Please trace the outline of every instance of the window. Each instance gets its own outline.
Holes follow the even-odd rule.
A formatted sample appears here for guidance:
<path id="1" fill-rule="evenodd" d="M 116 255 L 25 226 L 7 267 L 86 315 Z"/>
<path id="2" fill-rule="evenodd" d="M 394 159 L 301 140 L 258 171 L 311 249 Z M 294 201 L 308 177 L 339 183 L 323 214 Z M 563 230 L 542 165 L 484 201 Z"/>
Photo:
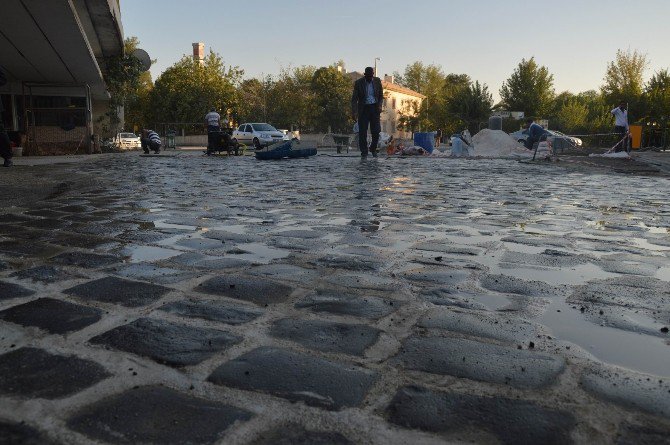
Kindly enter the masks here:
<path id="1" fill-rule="evenodd" d="M 238 131 L 243 132 L 244 132 L 245 125 L 240 125 L 238 129 Z"/>
<path id="2" fill-rule="evenodd" d="M 250 124 L 247 124 L 244 129 L 244 132 L 252 132 L 252 128 Z"/>
<path id="3" fill-rule="evenodd" d="M 392 107 L 395 111 L 396 109 L 396 98 L 393 98 L 392 101 Z"/>

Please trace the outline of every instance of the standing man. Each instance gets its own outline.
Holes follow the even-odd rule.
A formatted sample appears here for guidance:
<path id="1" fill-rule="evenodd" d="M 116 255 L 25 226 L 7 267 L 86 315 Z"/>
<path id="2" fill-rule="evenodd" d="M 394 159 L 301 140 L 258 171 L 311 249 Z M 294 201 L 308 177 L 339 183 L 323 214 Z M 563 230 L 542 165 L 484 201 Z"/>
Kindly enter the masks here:
<path id="1" fill-rule="evenodd" d="M 435 148 L 438 148 L 441 142 L 442 136 L 442 132 L 440 128 L 439 127 L 435 133 Z"/>
<path id="2" fill-rule="evenodd" d="M 528 136 L 525 141 L 525 146 L 527 149 L 532 150 L 535 143 L 538 143 L 546 140 L 549 132 L 540 125 L 534 122 L 533 118 L 529 118 L 526 122 L 527 124 Z"/>
<path id="3" fill-rule="evenodd" d="M 0 103 L 0 155 L 4 160 L 3 167 L 10 167 L 13 165 L 12 158 L 12 152 L 9 138 L 7 133 L 4 127 L 3 118 L 2 113 L 3 115 L 4 108 L 1 100 Z M 0 65 L 0 86 L 4 86 L 7 82 L 6 76 L 2 67 Z"/>
<path id="4" fill-rule="evenodd" d="M 205 118 L 205 122 L 207 126 L 208 137 L 208 141 L 206 154 L 211 154 L 219 147 L 220 143 L 220 133 L 221 128 L 220 123 L 220 115 L 217 113 L 215 108 L 211 108 L 210 112 L 206 114 Z"/>
<path id="5" fill-rule="evenodd" d="M 206 114 L 205 119 L 206 124 L 209 132 L 220 131 L 221 128 L 220 123 L 220 115 L 217 113 L 215 108 L 211 108 L 210 112 Z"/>
<path id="6" fill-rule="evenodd" d="M 357 80 L 354 84 L 351 102 L 352 112 L 353 119 L 357 121 L 359 126 L 359 146 L 362 158 L 368 157 L 368 149 L 367 132 L 369 126 L 372 137 L 370 147 L 373 157 L 377 157 L 377 149 L 381 128 L 380 117 L 382 109 L 383 99 L 383 89 L 380 78 L 374 76 L 374 71 L 372 67 L 365 67 L 364 77 Z"/>
<path id="7" fill-rule="evenodd" d="M 629 130 L 628 117 L 627 104 L 622 101 L 619 106 L 612 110 L 611 113 L 615 118 L 615 133 L 619 136 L 619 141 L 615 147 L 615 152 L 625 151 L 628 152 L 629 143 Z"/>

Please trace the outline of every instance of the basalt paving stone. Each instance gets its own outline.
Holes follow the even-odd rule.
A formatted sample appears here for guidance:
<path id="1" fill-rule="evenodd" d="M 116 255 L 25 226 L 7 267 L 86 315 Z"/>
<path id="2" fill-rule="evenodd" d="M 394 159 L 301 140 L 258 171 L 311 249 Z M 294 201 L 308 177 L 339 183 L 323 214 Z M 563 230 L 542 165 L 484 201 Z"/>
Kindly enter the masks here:
<path id="1" fill-rule="evenodd" d="M 355 275 L 336 274 L 326 278 L 325 281 L 333 285 L 344 288 L 352 288 L 386 292 L 398 290 L 398 282 L 392 279 L 378 276 L 365 274 Z"/>
<path id="2" fill-rule="evenodd" d="M 108 303 L 113 303 L 128 307 L 137 307 L 149 304 L 159 299 L 164 295 L 172 290 L 172 289 L 158 285 L 127 280 L 115 277 L 106 277 L 96 280 L 78 285 L 63 291 L 63 293 L 77 297 L 84 300 L 93 300 Z"/>
<path id="3" fill-rule="evenodd" d="M 0 252 L 22 256 L 31 256 L 35 257 L 44 256 L 58 252 L 58 249 L 47 244 L 27 241 L 10 240 L 12 241 L 0 241 Z"/>
<path id="4" fill-rule="evenodd" d="M 53 238 L 46 240 L 50 243 L 68 247 L 75 247 L 85 249 L 94 249 L 115 242 L 113 239 L 100 237 L 66 233 L 61 232 L 56 234 Z"/>
<path id="5" fill-rule="evenodd" d="M 111 376 L 104 368 L 97 363 L 72 356 L 54 355 L 40 349 L 32 348 L 22 348 L 0 356 L 0 392 L 11 395 L 32 398 L 58 399 L 71 395 L 91 386 Z"/>
<path id="6" fill-rule="evenodd" d="M 510 385 L 521 389 L 542 388 L 552 384 L 565 368 L 565 361 L 560 357 L 527 350 L 519 350 L 460 338 L 442 337 L 409 337 L 404 343 L 396 359 L 406 368 L 435 374 L 446 375 L 493 383 Z"/>
<path id="7" fill-rule="evenodd" d="M 326 255 L 327 256 L 320 257 L 316 260 L 316 264 L 326 267 L 337 269 L 342 269 L 352 271 L 374 271 L 378 270 L 382 267 L 383 263 L 379 261 L 374 261 L 368 258 L 362 257 L 348 256 Z"/>
<path id="8" fill-rule="evenodd" d="M 195 290 L 200 292 L 253 302 L 260 305 L 285 302 L 294 289 L 292 287 L 259 277 L 248 277 L 236 275 L 229 276 L 218 276 L 210 279 L 200 284 Z"/>
<path id="9" fill-rule="evenodd" d="M 46 229 L 50 230 L 61 229 L 69 225 L 71 223 L 65 220 L 53 219 L 34 219 L 36 220 L 27 221 L 21 224 L 22 227 L 27 227 L 39 229 Z"/>
<path id="10" fill-rule="evenodd" d="M 13 283 L 9 283 L 4 281 L 0 281 L 0 301 L 5 300 L 30 296 L 35 293 L 33 290 L 27 289 L 19 285 Z"/>
<path id="11" fill-rule="evenodd" d="M 445 270 L 447 271 L 430 269 L 413 269 L 402 273 L 398 276 L 415 283 L 420 284 L 426 283 L 443 286 L 455 287 L 460 283 L 466 280 L 469 275 L 467 272 L 458 270 Z"/>
<path id="12" fill-rule="evenodd" d="M 249 261 L 231 257 L 227 257 L 223 258 L 217 258 L 205 259 L 195 262 L 192 266 L 198 269 L 217 271 L 223 269 L 227 269 L 246 268 L 250 267 L 254 264 Z"/>
<path id="13" fill-rule="evenodd" d="M 128 278 L 164 284 L 171 284 L 193 278 L 196 274 L 182 270 L 169 268 L 160 267 L 150 263 L 136 263 L 118 270 L 111 270 L 110 272 L 116 275 Z"/>
<path id="14" fill-rule="evenodd" d="M 287 425 L 278 428 L 272 431 L 263 433 L 254 441 L 249 445 L 353 445 L 354 443 L 341 434 L 336 432 L 330 432 L 310 431 L 298 425 Z"/>
<path id="15" fill-rule="evenodd" d="M 15 306 L 0 312 L 0 319 L 19 325 L 37 327 L 50 333 L 55 334 L 63 334 L 81 329 L 99 321 L 101 318 L 102 311 L 92 308 L 49 298 L 41 298 L 22 305 Z"/>
<path id="16" fill-rule="evenodd" d="M 548 409 L 527 401 L 510 399 L 499 397 L 488 397 L 432 391 L 423 387 L 409 386 L 399 389 L 387 409 L 387 413 L 391 422 L 399 426 L 436 433 L 444 433 L 458 442 L 468 441 L 468 433 L 481 437 L 481 430 L 493 436 L 500 443 L 513 445 L 555 444 L 560 445 L 573 443 L 571 432 L 576 424 L 575 418 L 568 412 Z"/>
<path id="17" fill-rule="evenodd" d="M 531 297 L 555 297 L 559 294 L 559 290 L 544 282 L 536 281 L 529 281 L 514 277 L 505 275 L 486 275 L 481 278 L 481 285 L 486 289 L 502 293 L 516 294 Z"/>
<path id="18" fill-rule="evenodd" d="M 507 319 L 499 316 L 484 313 L 468 312 L 455 310 L 433 309 L 426 313 L 419 321 L 417 325 L 426 328 L 436 328 L 478 337 L 491 338 L 508 342 L 527 343 L 538 335 L 540 327 L 525 320 L 518 318 Z"/>
<path id="19" fill-rule="evenodd" d="M 258 310 L 242 306 L 233 305 L 227 302 L 211 300 L 210 301 L 188 300 L 170 303 L 162 306 L 159 310 L 172 314 L 178 315 L 190 318 L 197 318 L 233 325 L 240 325 L 254 320 L 264 313 Z"/>
<path id="20" fill-rule="evenodd" d="M 617 433 L 616 442 L 617 445 L 670 445 L 670 428 L 664 429 L 659 425 L 653 428 L 626 423 L 621 425 Z"/>
<path id="21" fill-rule="evenodd" d="M 218 230 L 214 230 L 203 233 L 202 236 L 206 238 L 218 240 L 224 244 L 247 243 L 256 242 L 262 239 L 260 236 L 255 234 L 241 234 L 230 232 Z"/>
<path id="22" fill-rule="evenodd" d="M 48 284 L 78 278 L 83 278 L 84 276 L 79 274 L 73 273 L 56 266 L 41 265 L 29 269 L 25 269 L 14 273 L 10 276 L 27 280 L 29 279 L 35 282 L 40 282 Z"/>
<path id="23" fill-rule="evenodd" d="M 393 300 L 370 296 L 360 296 L 340 294 L 320 293 L 308 296 L 294 305 L 298 309 L 306 308 L 316 312 L 324 312 L 336 314 L 355 316 L 370 319 L 377 319 L 385 316 L 397 310 L 401 305 L 401 303 Z"/>
<path id="24" fill-rule="evenodd" d="M 234 344 L 239 343 L 242 339 L 227 332 L 213 329 L 192 327 L 161 320 L 142 318 L 129 324 L 118 327 L 95 337 L 91 339 L 90 343 L 103 345 L 134 354 L 151 358 L 156 362 L 176 367 L 195 365 Z"/>
<path id="25" fill-rule="evenodd" d="M 566 301 L 570 303 L 581 303 L 581 302 L 650 309 L 651 310 L 662 310 L 667 308 L 670 303 L 670 292 L 667 282 L 653 278 L 628 276 L 623 279 L 616 278 L 612 279 L 590 281 L 583 285 L 577 286 Z"/>
<path id="26" fill-rule="evenodd" d="M 27 221 L 32 221 L 30 220 L 34 219 L 20 214 L 5 213 L 7 214 L 0 214 L 0 223 L 11 224 L 20 224 Z"/>
<path id="27" fill-rule="evenodd" d="M 272 233 L 273 236 L 293 238 L 304 239 L 317 239 L 322 238 L 325 234 L 321 232 L 312 230 L 288 230 L 284 231 Z"/>
<path id="28" fill-rule="evenodd" d="M 84 205 L 65 205 L 67 206 L 58 207 L 57 210 L 60 211 L 70 213 L 86 213 L 91 212 L 95 210 L 95 207 L 88 206 Z"/>
<path id="29" fill-rule="evenodd" d="M 203 238 L 188 238 L 177 241 L 176 245 L 192 249 L 199 250 L 204 250 L 221 249 L 227 246 L 221 241 L 213 239 Z"/>
<path id="30" fill-rule="evenodd" d="M 588 263 L 594 259 L 585 255 L 578 255 L 553 249 L 547 249 L 543 252 L 538 254 L 530 254 L 525 252 L 505 251 L 500 259 L 500 262 L 523 265 L 529 265 L 535 267 L 566 268 Z"/>
<path id="31" fill-rule="evenodd" d="M 458 289 L 438 287 L 440 288 L 435 288 L 421 289 L 418 297 L 437 306 L 453 307 L 477 310 L 487 310 L 486 305 L 471 301 L 472 295 L 460 293 Z M 505 298 L 500 295 L 501 300 Z"/>
<path id="32" fill-rule="evenodd" d="M 207 379 L 216 384 L 260 392 L 264 392 L 293 401 L 302 401 L 308 405 L 333 410 L 360 405 L 369 389 L 377 377 L 375 373 L 359 367 L 327 360 L 278 348 L 268 347 L 261 347 L 245 354 L 218 367 Z"/>
<path id="33" fill-rule="evenodd" d="M 115 238 L 121 239 L 127 241 L 145 243 L 156 243 L 162 240 L 169 238 L 174 235 L 167 233 L 152 231 L 135 230 L 131 230 L 123 233 Z"/>
<path id="34" fill-rule="evenodd" d="M 33 210 L 25 212 L 26 215 L 41 217 L 48 218 L 59 218 L 63 216 L 67 215 L 67 213 L 51 209 L 39 209 L 37 210 Z"/>
<path id="35" fill-rule="evenodd" d="M 66 252 L 49 259 L 53 263 L 65 266 L 74 266 L 89 269 L 93 269 L 111 265 L 112 264 L 120 262 L 121 258 L 112 255 L 75 252 Z"/>
<path id="36" fill-rule="evenodd" d="M 446 242 L 439 242 L 432 241 L 428 242 L 422 242 L 415 244 L 412 248 L 417 250 L 437 252 L 448 255 L 464 256 L 476 256 L 483 251 L 481 248 L 470 247 Z"/>
<path id="37" fill-rule="evenodd" d="M 604 400 L 616 403 L 626 408 L 642 410 L 651 414 L 670 418 L 670 382 L 666 377 L 662 377 L 639 373 L 620 368 L 616 368 L 612 370 L 603 368 L 589 371 L 583 374 L 580 383 L 587 391 Z"/>
<path id="38" fill-rule="evenodd" d="M 319 277 L 319 272 L 315 270 L 289 264 L 277 263 L 271 264 L 261 265 L 248 268 L 245 272 L 250 275 L 257 276 L 263 276 L 273 278 L 278 278 L 287 281 L 305 283 L 309 283 Z"/>
<path id="39" fill-rule="evenodd" d="M 0 444 L 13 445 L 56 445 L 56 442 L 48 438 L 39 431 L 23 423 L 11 423 L 3 421 L 0 421 Z"/>
<path id="40" fill-rule="evenodd" d="M 104 399 L 82 409 L 67 421 L 68 427 L 93 439 L 118 444 L 138 443 L 153 444 L 212 444 L 220 439 L 228 428 L 237 422 L 244 422 L 252 418 L 251 413 L 233 406 L 190 396 L 165 387 L 154 386 L 135 389 Z"/>
<path id="41" fill-rule="evenodd" d="M 270 330 L 270 335 L 280 338 L 288 339 L 299 343 L 308 348 L 325 352 L 336 352 L 363 356 L 366 349 L 374 344 L 377 340 L 381 331 L 365 325 L 347 324 L 316 320 L 283 319 L 276 321 Z"/>

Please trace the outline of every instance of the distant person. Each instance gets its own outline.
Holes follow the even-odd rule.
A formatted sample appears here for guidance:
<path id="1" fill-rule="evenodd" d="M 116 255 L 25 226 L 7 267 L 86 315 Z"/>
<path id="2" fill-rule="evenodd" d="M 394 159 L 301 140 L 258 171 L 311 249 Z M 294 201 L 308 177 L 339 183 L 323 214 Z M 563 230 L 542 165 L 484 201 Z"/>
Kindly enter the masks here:
<path id="1" fill-rule="evenodd" d="M 435 133 L 435 145 L 436 149 L 440 145 L 442 137 L 442 133 L 441 129 L 438 128 L 436 132 Z"/>
<path id="2" fill-rule="evenodd" d="M 211 108 L 210 112 L 206 114 L 205 119 L 206 124 L 208 129 L 208 133 L 211 132 L 220 131 L 221 127 L 221 116 L 217 113 L 215 108 Z"/>
<path id="3" fill-rule="evenodd" d="M 539 124 L 535 123 L 533 119 L 527 119 L 526 124 L 527 124 L 528 136 L 525 141 L 525 147 L 530 150 L 532 150 L 535 143 L 545 141 L 550 133 Z"/>
<path id="4" fill-rule="evenodd" d="M 358 122 L 359 133 L 359 148 L 361 152 L 361 157 L 366 158 L 368 154 L 368 146 L 374 158 L 377 157 L 377 150 L 381 128 L 381 124 L 380 120 L 383 101 L 383 87 L 380 79 L 374 76 L 374 71 L 372 67 L 365 67 L 364 77 L 359 79 L 354 83 L 351 103 L 353 119 Z M 370 145 L 368 145 L 367 134 L 369 128 L 372 136 Z"/>
<path id="5" fill-rule="evenodd" d="M 0 99 L 0 155 L 4 160 L 3 167 L 10 167 L 13 165 L 12 156 L 12 151 L 9 137 L 4 127 L 3 118 L 4 107 Z M 7 79 L 3 68 L 0 65 L 0 86 L 3 86 L 7 84 Z"/>
<path id="6" fill-rule="evenodd" d="M 610 112 L 615 118 L 615 127 L 614 131 L 618 136 L 618 141 L 615 147 L 615 152 L 625 151 L 629 152 L 629 129 L 627 105 L 623 100 L 619 105 Z"/>
<path id="7" fill-rule="evenodd" d="M 155 131 L 148 129 L 142 129 L 141 144 L 142 148 L 145 154 L 149 154 L 151 150 L 158 154 L 160 150 L 162 143 L 159 135 Z"/>

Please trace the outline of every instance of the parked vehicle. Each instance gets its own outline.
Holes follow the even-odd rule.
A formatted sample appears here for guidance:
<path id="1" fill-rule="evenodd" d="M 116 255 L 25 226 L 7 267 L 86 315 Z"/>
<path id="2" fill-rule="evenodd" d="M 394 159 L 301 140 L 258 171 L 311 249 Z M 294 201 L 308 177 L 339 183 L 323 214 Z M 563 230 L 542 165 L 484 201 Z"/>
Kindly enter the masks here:
<path id="1" fill-rule="evenodd" d="M 283 133 L 267 123 L 246 123 L 239 126 L 233 133 L 232 137 L 234 141 L 241 143 L 253 145 L 256 148 L 270 145 L 274 143 L 283 141 L 285 136 Z"/>
<path id="2" fill-rule="evenodd" d="M 527 129 L 523 130 L 519 130 L 515 132 L 511 133 L 509 133 L 511 137 L 512 137 L 519 142 L 519 143 L 524 144 L 529 135 Z"/>
<path id="3" fill-rule="evenodd" d="M 579 138 L 574 137 L 566 135 L 560 131 L 547 130 L 553 138 L 554 145 L 564 147 L 572 147 L 581 148 L 583 145 L 583 141 Z M 511 138 L 512 137 L 520 143 L 524 144 L 528 136 L 528 130 L 526 129 L 524 130 L 520 130 L 510 134 Z"/>
<path id="4" fill-rule="evenodd" d="M 141 138 L 133 133 L 118 133 L 114 140 L 115 143 L 120 150 L 129 150 L 141 148 Z"/>
<path id="5" fill-rule="evenodd" d="M 284 135 L 283 140 L 286 141 L 291 140 L 295 140 L 299 141 L 300 139 L 300 132 L 296 130 L 297 131 L 291 131 L 284 129 L 279 129 L 278 131 L 282 132 Z"/>

